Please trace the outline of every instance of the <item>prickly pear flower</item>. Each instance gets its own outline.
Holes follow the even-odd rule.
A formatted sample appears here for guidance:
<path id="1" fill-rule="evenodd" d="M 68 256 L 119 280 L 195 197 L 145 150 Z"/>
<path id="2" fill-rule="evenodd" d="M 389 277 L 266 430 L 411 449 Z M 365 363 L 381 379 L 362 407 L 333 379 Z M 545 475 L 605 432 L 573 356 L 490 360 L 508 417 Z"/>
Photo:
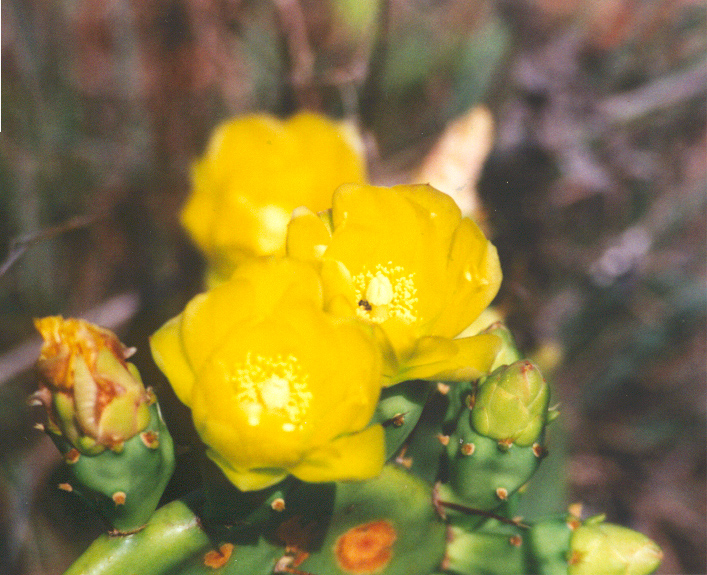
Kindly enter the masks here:
<path id="1" fill-rule="evenodd" d="M 297 258 L 320 261 L 326 308 L 333 313 L 356 316 L 380 328 L 382 344 L 386 350 L 384 370 L 387 384 L 413 379 L 459 380 L 476 378 L 488 372 L 501 342 L 493 333 L 455 339 L 489 304 L 500 286 L 501 274 L 497 251 L 471 219 L 461 217 L 460 210 L 449 196 L 427 185 L 401 185 L 388 188 L 345 183 L 333 195 L 331 213 L 318 216 L 304 209 L 295 210 L 289 226 L 287 239 L 288 253 Z"/>
<path id="2" fill-rule="evenodd" d="M 181 222 L 208 260 L 211 286 L 228 278 L 237 265 L 247 257 L 280 254 L 284 253 L 286 230 L 292 210 L 303 205 L 315 211 L 325 210 L 330 206 L 331 194 L 338 185 L 347 182 L 363 183 L 366 178 L 365 163 L 361 151 L 363 147 L 357 134 L 350 125 L 310 113 L 300 113 L 285 121 L 266 115 L 249 115 L 225 122 L 214 131 L 204 156 L 194 164 L 192 171 L 193 188 L 181 215 Z"/>
<path id="3" fill-rule="evenodd" d="M 95 455 L 108 448 L 119 452 L 124 442 L 143 430 L 150 421 L 149 405 L 154 401 L 153 395 L 145 389 L 136 368 L 125 360 L 131 354 L 112 332 L 80 319 L 64 319 L 59 315 L 35 320 L 35 325 L 44 339 L 37 365 L 42 378 L 39 391 L 32 397 L 46 407 L 48 418 L 48 431 L 62 436 L 83 454 Z"/>
<path id="4" fill-rule="evenodd" d="M 381 425 L 369 426 L 381 389 L 381 356 L 368 325 L 354 318 L 339 318 L 323 312 L 320 277 L 311 265 L 287 258 L 255 259 L 239 266 L 228 281 L 194 298 L 180 315 L 172 319 L 153 335 L 151 344 L 155 361 L 168 378 L 179 399 L 191 409 L 196 429 L 207 447 L 207 453 L 235 486 L 244 491 L 266 488 L 290 474 L 309 482 L 364 479 L 378 475 L 384 462 L 384 435 Z"/>

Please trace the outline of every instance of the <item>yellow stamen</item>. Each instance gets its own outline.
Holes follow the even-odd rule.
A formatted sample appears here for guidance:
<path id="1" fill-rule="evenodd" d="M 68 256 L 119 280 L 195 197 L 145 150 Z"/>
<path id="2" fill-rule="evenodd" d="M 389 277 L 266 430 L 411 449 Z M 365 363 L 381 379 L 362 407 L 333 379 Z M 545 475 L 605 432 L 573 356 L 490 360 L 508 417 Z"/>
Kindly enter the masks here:
<path id="1" fill-rule="evenodd" d="M 370 281 L 366 290 L 366 300 L 373 306 L 377 306 L 388 305 L 393 299 L 394 293 L 392 285 L 388 277 L 379 271 Z"/>
<path id="2" fill-rule="evenodd" d="M 247 415 L 249 424 L 253 426 L 259 425 L 263 411 L 277 414 L 286 420 L 282 425 L 283 431 L 293 431 L 301 424 L 312 399 L 312 394 L 308 390 L 308 375 L 303 371 L 296 358 L 291 355 L 284 357 L 279 354 L 271 357 L 248 353 L 245 360 L 235 371 L 233 378 L 237 391 L 237 401 Z"/>
<path id="3" fill-rule="evenodd" d="M 400 266 L 393 266 L 392 262 L 388 262 L 387 265 L 378 264 L 373 271 L 365 270 L 353 277 L 356 298 L 359 304 L 357 312 L 360 317 L 375 323 L 382 323 L 391 317 L 396 317 L 408 323 L 418 321 L 415 305 L 418 300 L 416 296 L 417 291 L 414 281 L 414 273 L 406 274 L 404 268 Z"/>

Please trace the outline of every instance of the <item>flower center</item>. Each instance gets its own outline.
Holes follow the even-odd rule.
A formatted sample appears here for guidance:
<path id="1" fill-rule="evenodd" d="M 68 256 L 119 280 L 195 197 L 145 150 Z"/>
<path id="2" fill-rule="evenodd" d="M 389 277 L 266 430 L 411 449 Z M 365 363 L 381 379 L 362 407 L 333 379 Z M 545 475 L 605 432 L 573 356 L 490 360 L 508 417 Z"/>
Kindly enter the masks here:
<path id="1" fill-rule="evenodd" d="M 237 392 L 237 402 L 247 415 L 249 425 L 254 426 L 259 425 L 264 411 L 277 414 L 286 420 L 282 425 L 283 431 L 294 431 L 301 423 L 313 397 L 308 388 L 308 374 L 303 371 L 296 357 L 289 355 L 285 357 L 279 354 L 272 356 L 263 356 L 249 352 L 244 362 L 236 367 L 234 376 Z"/>
<path id="2" fill-rule="evenodd" d="M 396 317 L 408 323 L 412 323 L 418 320 L 415 307 L 418 300 L 416 296 L 417 290 L 413 281 L 414 273 L 406 274 L 404 268 L 400 266 L 393 266 L 391 261 L 386 265 L 378 264 L 373 271 L 365 270 L 352 278 L 354 285 L 356 299 L 358 303 L 357 314 L 364 319 L 376 323 L 381 323 L 392 317 Z"/>

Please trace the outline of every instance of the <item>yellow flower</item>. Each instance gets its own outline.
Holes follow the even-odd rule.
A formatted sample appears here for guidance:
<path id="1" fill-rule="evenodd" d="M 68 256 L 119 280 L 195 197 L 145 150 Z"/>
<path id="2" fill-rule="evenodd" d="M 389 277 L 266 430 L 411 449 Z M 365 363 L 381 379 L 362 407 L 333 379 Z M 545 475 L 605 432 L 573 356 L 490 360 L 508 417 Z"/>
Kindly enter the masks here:
<path id="1" fill-rule="evenodd" d="M 362 183 L 366 180 L 365 165 L 358 136 L 348 124 L 333 121 L 312 113 L 301 113 L 284 122 L 267 115 L 249 115 L 226 122 L 217 128 L 212 136 L 204 156 L 194 164 L 192 172 L 193 188 L 181 215 L 181 221 L 208 260 L 211 285 L 228 278 L 237 265 L 249 256 L 283 254 L 287 224 L 294 207 L 305 206 L 317 212 L 329 208 L 333 189 L 346 182 Z"/>
<path id="2" fill-rule="evenodd" d="M 310 482 L 363 479 L 378 475 L 384 462 L 384 433 L 379 425 L 368 427 L 381 391 L 381 355 L 366 323 L 327 314 L 322 310 L 321 282 L 313 266 L 287 258 L 266 259 L 255 259 L 241 265 L 228 281 L 193 299 L 181 314 L 168 322 L 150 339 L 155 361 L 167 376 L 180 400 L 190 407 L 197 431 L 208 448 L 208 455 L 241 491 L 265 488 L 291 474 Z"/>
<path id="3" fill-rule="evenodd" d="M 331 213 L 318 216 L 301 208 L 295 212 L 289 226 L 287 245 L 289 254 L 299 259 L 320 260 L 326 310 L 342 315 L 354 315 L 380 327 L 384 335 L 380 340 L 386 350 L 384 372 L 389 385 L 409 379 L 461 380 L 478 377 L 489 370 L 500 344 L 498 338 L 490 334 L 455 339 L 489 304 L 500 286 L 501 272 L 496 250 L 473 221 L 462 217 L 459 209 L 450 197 L 427 185 L 405 185 L 389 188 L 347 184 L 338 188 L 334 194 Z"/>
<path id="4" fill-rule="evenodd" d="M 81 452 L 93 455 L 100 453 L 107 448 L 120 452 L 124 442 L 143 430 L 150 422 L 149 405 L 154 398 L 144 387 L 136 368 L 125 360 L 130 354 L 114 333 L 79 319 L 64 319 L 59 315 L 35 320 L 35 325 L 44 339 L 37 365 L 42 377 L 39 391 L 32 396 L 47 409 L 49 431 L 63 436 Z"/>

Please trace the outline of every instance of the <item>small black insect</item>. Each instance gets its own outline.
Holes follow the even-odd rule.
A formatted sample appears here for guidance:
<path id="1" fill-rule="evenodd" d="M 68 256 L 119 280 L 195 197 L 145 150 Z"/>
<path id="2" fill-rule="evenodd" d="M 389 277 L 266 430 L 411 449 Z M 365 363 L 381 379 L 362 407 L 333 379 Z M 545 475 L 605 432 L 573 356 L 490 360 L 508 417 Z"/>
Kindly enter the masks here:
<path id="1" fill-rule="evenodd" d="M 358 306 L 362 307 L 367 311 L 371 311 L 372 307 L 370 303 L 366 300 L 362 299 L 358 301 Z"/>

